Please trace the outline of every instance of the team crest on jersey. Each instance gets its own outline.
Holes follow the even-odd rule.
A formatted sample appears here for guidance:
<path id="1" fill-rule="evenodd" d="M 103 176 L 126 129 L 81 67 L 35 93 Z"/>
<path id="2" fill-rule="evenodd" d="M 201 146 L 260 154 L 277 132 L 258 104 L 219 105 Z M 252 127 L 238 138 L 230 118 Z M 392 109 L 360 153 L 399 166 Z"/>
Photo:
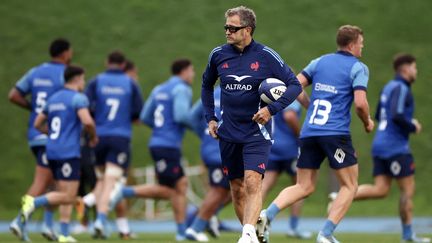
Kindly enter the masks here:
<path id="1" fill-rule="evenodd" d="M 250 64 L 250 68 L 254 71 L 258 71 L 258 70 L 260 66 L 258 61 L 255 62 Z"/>
<path id="2" fill-rule="evenodd" d="M 245 79 L 253 76 L 247 75 L 242 76 L 232 75 L 228 75 L 225 77 L 230 77 L 234 78 L 235 81 L 240 82 Z"/>

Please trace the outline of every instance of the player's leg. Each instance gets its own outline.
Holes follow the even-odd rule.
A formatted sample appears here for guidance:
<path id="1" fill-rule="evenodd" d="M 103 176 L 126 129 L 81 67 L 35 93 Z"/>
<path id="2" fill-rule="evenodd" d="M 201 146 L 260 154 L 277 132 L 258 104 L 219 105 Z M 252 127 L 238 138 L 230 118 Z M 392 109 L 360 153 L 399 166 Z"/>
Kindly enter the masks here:
<path id="1" fill-rule="evenodd" d="M 186 236 L 186 225 L 185 221 L 186 219 L 187 197 L 186 197 L 188 185 L 188 181 L 186 177 L 187 176 L 182 176 L 182 177 L 178 179 L 176 183 L 175 182 L 174 192 L 171 198 L 171 203 L 173 208 L 175 220 L 177 224 L 177 232 L 176 239 L 179 240 L 183 240 Z"/>
<path id="2" fill-rule="evenodd" d="M 270 168 L 268 168 L 265 173 L 265 175 L 262 181 L 262 191 L 263 201 L 264 201 L 266 197 L 275 184 L 280 174 L 278 170 L 270 170 Z M 269 164 L 271 163 L 273 162 L 269 162 Z"/>
<path id="3" fill-rule="evenodd" d="M 413 207 L 413 198 L 415 191 L 415 184 L 414 175 L 404 177 L 396 179 L 400 190 L 399 211 L 400 217 L 402 222 L 403 230 L 403 239 L 409 239 L 413 233 L 412 229 Z"/>
<path id="4" fill-rule="evenodd" d="M 329 240 L 335 240 L 333 233 L 338 224 L 346 214 L 352 203 L 358 187 L 358 166 L 354 148 L 353 148 L 350 136 L 329 136 L 325 137 L 320 137 L 319 142 L 324 151 L 325 151 L 330 163 L 330 167 L 334 170 L 340 185 L 340 189 L 337 196 L 329 210 L 328 218 L 320 232 L 317 238 L 317 242 L 326 242 Z"/>
<path id="5" fill-rule="evenodd" d="M 59 208 L 59 212 L 60 216 L 59 215 L 60 223 L 60 232 L 59 241 L 65 240 L 67 241 L 70 237 L 71 239 L 69 227 L 72 213 L 73 205 L 75 203 L 79 185 L 79 181 L 71 181 L 61 180 L 57 182 L 57 189 L 58 191 L 68 195 L 67 198 L 69 203 L 62 204 Z"/>
<path id="6" fill-rule="evenodd" d="M 356 192 L 354 200 L 376 199 L 383 198 L 387 196 L 390 190 L 391 186 L 392 178 L 386 175 L 377 175 L 374 179 L 374 184 L 365 184 L 359 185 L 357 192 Z"/>
<path id="7" fill-rule="evenodd" d="M 235 212 L 241 224 L 243 224 L 244 213 L 245 195 L 245 191 L 244 187 L 243 178 L 236 178 L 238 179 L 234 179 L 230 180 L 231 195 L 234 207 Z"/>
<path id="8" fill-rule="evenodd" d="M 119 237 L 122 239 L 131 239 L 131 233 L 127 216 L 127 201 L 123 199 L 119 202 L 115 208 L 116 218 L 116 222 L 117 228 L 119 232 Z"/>
<path id="9" fill-rule="evenodd" d="M 208 241 L 207 236 L 203 232 L 206 228 L 209 223 L 210 219 L 215 215 L 222 205 L 225 205 L 230 192 L 227 178 L 223 174 L 221 166 L 208 166 L 208 175 L 210 184 L 210 188 L 207 192 L 199 210 L 197 215 L 191 225 L 186 231 L 186 236 L 188 239 L 200 241 Z M 212 229 L 212 234 L 215 238 L 219 236 L 219 228 L 215 229 Z"/>
<path id="10" fill-rule="evenodd" d="M 291 210 L 289 220 L 289 229 L 287 235 L 289 236 L 298 238 L 303 239 L 309 239 L 312 237 L 312 233 L 308 231 L 301 231 L 298 229 L 299 221 L 303 204 L 304 203 L 304 199 L 298 201 L 291 206 Z M 296 165 L 296 160 L 292 160 L 291 164 L 295 166 L 290 166 L 292 168 L 291 169 L 287 171 L 291 178 L 293 186 L 294 185 L 295 185 L 297 180 L 296 171 L 297 171 L 295 165 Z"/>

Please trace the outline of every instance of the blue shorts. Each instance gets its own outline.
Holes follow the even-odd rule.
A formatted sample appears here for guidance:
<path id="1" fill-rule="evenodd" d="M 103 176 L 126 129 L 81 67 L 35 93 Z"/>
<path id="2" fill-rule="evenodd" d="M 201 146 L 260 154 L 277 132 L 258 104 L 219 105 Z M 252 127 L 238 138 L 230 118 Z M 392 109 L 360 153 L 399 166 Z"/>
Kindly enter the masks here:
<path id="1" fill-rule="evenodd" d="M 214 165 L 208 165 L 207 167 L 210 186 L 215 187 L 221 187 L 225 189 L 229 190 L 230 188 L 229 182 L 227 176 L 224 175 L 223 171 L 222 166 Z"/>
<path id="2" fill-rule="evenodd" d="M 130 138 L 111 136 L 105 136 L 99 138 L 99 142 L 95 149 L 96 162 L 96 166 L 103 166 L 108 162 L 113 163 L 121 167 L 126 170 L 129 166 L 130 158 Z"/>
<path id="3" fill-rule="evenodd" d="M 411 154 L 401 154 L 386 159 L 375 156 L 373 157 L 374 164 L 373 175 L 374 177 L 380 175 L 386 175 L 395 178 L 400 178 L 410 176 L 415 173 L 415 168 L 414 159 Z"/>
<path id="4" fill-rule="evenodd" d="M 280 160 L 269 160 L 268 164 L 267 165 L 267 171 L 275 171 L 279 173 L 285 172 L 291 176 L 295 176 L 296 175 L 297 163 L 297 158 L 290 158 L 292 159 Z"/>
<path id="5" fill-rule="evenodd" d="M 174 188 L 178 180 L 184 176 L 184 172 L 181 163 L 181 153 L 179 149 L 173 148 L 155 147 L 151 147 L 150 150 L 152 158 L 155 163 L 155 170 L 159 184 L 173 188 Z"/>
<path id="6" fill-rule="evenodd" d="M 42 167 L 49 168 L 49 162 L 46 156 L 46 147 L 44 146 L 34 146 L 32 147 L 31 148 L 32 152 L 36 159 L 37 165 Z"/>
<path id="7" fill-rule="evenodd" d="M 227 175 L 229 180 L 232 180 L 244 177 L 244 170 L 252 170 L 264 175 L 269 156 L 271 145 L 271 143 L 267 141 L 246 143 L 233 143 L 220 140 L 219 145 L 221 154 L 223 170 L 224 174 Z"/>
<path id="8" fill-rule="evenodd" d="M 49 160 L 49 164 L 55 180 L 67 180 L 72 181 L 79 180 L 80 178 L 80 159 L 78 158 L 71 158 L 73 159 L 57 160 Z"/>
<path id="9" fill-rule="evenodd" d="M 297 165 L 298 168 L 307 169 L 319 169 L 321 164 L 326 157 L 328 158 L 330 165 L 331 169 L 340 169 L 348 167 L 357 164 L 357 157 L 354 150 L 351 139 L 350 135 L 336 135 L 334 136 L 321 136 L 302 138 L 300 140 L 300 156 Z"/>

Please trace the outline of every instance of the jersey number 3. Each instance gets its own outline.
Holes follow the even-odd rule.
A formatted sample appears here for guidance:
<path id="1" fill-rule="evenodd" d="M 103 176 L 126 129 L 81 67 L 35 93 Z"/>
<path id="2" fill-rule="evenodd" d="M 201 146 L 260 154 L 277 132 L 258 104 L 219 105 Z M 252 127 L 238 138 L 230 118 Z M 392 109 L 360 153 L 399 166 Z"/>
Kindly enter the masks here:
<path id="1" fill-rule="evenodd" d="M 327 122 L 329 118 L 329 114 L 331 110 L 332 106 L 330 102 L 326 100 L 322 100 L 318 99 L 313 102 L 314 108 L 311 116 L 308 123 L 312 124 L 321 125 L 325 125 Z"/>

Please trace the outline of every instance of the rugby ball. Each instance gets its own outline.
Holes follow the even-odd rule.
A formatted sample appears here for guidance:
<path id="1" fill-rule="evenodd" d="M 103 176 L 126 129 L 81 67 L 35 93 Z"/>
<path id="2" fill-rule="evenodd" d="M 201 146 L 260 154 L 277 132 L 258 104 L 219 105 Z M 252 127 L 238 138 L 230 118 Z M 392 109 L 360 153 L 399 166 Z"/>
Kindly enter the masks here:
<path id="1" fill-rule="evenodd" d="M 284 82 L 278 79 L 274 78 L 268 78 L 261 82 L 261 83 L 258 90 L 261 100 L 266 103 L 269 104 L 277 100 L 283 95 L 287 88 Z"/>

